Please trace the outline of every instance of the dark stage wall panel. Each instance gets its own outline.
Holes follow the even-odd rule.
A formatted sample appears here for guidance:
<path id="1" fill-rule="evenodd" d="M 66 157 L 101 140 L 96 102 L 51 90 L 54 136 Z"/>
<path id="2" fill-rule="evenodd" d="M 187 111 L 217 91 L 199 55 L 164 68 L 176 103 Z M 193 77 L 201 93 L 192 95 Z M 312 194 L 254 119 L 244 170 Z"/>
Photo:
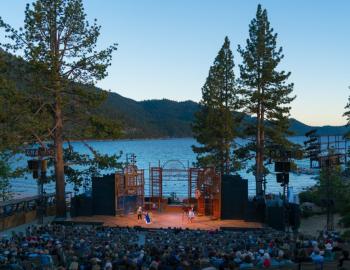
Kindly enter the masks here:
<path id="1" fill-rule="evenodd" d="M 222 183 L 221 196 L 221 219 L 245 219 L 245 211 L 247 206 L 248 200 L 248 182 L 246 179 L 242 179 L 239 175 L 223 175 L 221 183 Z"/>
<path id="2" fill-rule="evenodd" d="M 116 196 L 115 185 L 115 175 L 114 174 L 110 175 L 105 175 L 102 177 L 94 177 L 92 180 L 93 207 L 93 211 L 95 215 L 115 215 L 116 211 L 115 206 L 116 208 L 115 200 Z"/>
<path id="3" fill-rule="evenodd" d="M 90 197 L 83 194 L 81 195 L 79 195 L 72 198 L 71 203 L 71 209 L 70 211 L 71 217 L 82 216 L 92 216 L 93 214 L 93 206 L 92 199 L 91 195 Z"/>

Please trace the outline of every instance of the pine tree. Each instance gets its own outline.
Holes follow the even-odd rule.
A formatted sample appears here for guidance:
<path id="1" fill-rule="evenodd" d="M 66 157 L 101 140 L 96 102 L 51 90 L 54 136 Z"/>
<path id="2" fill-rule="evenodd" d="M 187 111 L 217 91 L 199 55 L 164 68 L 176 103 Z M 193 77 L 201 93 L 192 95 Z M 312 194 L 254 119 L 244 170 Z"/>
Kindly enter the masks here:
<path id="1" fill-rule="evenodd" d="M 62 217 L 66 216 L 63 143 L 64 137 L 64 124 L 73 115 L 75 121 L 71 124 L 85 123 L 77 117 L 78 114 L 87 115 L 90 108 L 102 99 L 101 95 L 93 91 L 87 91 L 78 85 L 89 83 L 92 84 L 107 76 L 107 68 L 110 64 L 112 52 L 116 50 L 116 44 L 100 51 L 96 51 L 96 43 L 100 33 L 100 27 L 95 21 L 91 26 L 86 18 L 82 0 L 37 0 L 31 5 L 27 5 L 25 12 L 24 28 L 19 30 L 14 29 L 0 18 L 0 26 L 6 30 L 7 35 L 13 42 L 9 44 L 4 44 L 3 47 L 14 51 L 23 50 L 25 59 L 33 68 L 31 77 L 32 81 L 32 88 L 36 88 L 37 94 L 32 96 L 32 101 L 38 99 L 41 104 L 37 111 L 46 115 L 47 121 L 52 124 L 45 140 L 52 139 L 54 143 L 55 157 L 56 204 L 56 215 Z"/>
<path id="2" fill-rule="evenodd" d="M 343 115 L 345 118 L 346 116 L 347 124 L 348 125 L 350 125 L 350 95 L 348 98 L 348 102 L 344 108 L 346 110 Z M 345 135 L 348 136 L 349 136 L 349 132 Z M 349 88 L 350 90 L 350 87 Z"/>
<path id="3" fill-rule="evenodd" d="M 24 123 L 22 118 L 18 118 L 19 114 L 28 113 L 27 108 L 22 108 L 23 102 L 23 97 L 16 88 L 15 84 L 4 77 L 7 71 L 4 59 L 4 52 L 0 51 L 0 201 L 5 201 L 11 199 L 11 189 L 10 178 L 19 177 L 23 172 L 23 170 L 14 167 L 12 163 L 14 153 L 16 153 L 20 142 L 24 142 L 18 138 L 26 134 L 23 129 Z"/>
<path id="4" fill-rule="evenodd" d="M 195 115 L 195 119 L 192 128 L 195 137 L 200 146 L 192 146 L 193 151 L 197 154 L 197 161 L 198 165 L 203 167 L 213 165 L 222 173 L 229 173 L 232 168 L 231 152 L 233 141 L 236 136 L 236 131 L 234 111 L 238 108 L 238 94 L 235 83 L 233 55 L 230 46 L 230 40 L 226 37 L 223 45 L 215 59 L 213 66 L 210 67 L 209 74 L 202 89 L 202 98 L 200 102 L 200 109 Z"/>
<path id="5" fill-rule="evenodd" d="M 261 5 L 258 5 L 256 15 L 249 25 L 249 39 L 247 39 L 245 49 L 239 46 L 238 50 L 242 57 L 242 64 L 239 66 L 240 70 L 240 81 L 244 90 L 246 112 L 251 115 L 256 117 L 255 127 L 249 131 L 253 130 L 255 134 L 253 143 L 248 145 L 255 154 L 255 161 L 254 172 L 256 179 L 256 195 L 263 195 L 263 185 L 264 177 L 268 172 L 264 165 L 264 160 L 266 156 L 266 146 L 271 146 L 275 144 L 287 146 L 289 143 L 286 138 L 288 131 L 288 119 L 290 112 L 290 104 L 296 96 L 290 96 L 293 89 L 293 84 L 287 82 L 291 72 L 279 71 L 277 69 L 279 64 L 283 58 L 282 47 L 277 47 L 277 35 L 271 27 L 268 18 L 266 9 L 262 9 Z"/>

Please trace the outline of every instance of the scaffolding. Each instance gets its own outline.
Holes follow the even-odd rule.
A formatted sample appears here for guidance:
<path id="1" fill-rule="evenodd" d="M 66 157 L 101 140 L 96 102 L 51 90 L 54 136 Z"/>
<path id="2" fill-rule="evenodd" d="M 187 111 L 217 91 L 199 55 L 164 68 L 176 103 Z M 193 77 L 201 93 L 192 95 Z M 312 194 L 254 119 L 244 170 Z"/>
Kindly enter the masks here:
<path id="1" fill-rule="evenodd" d="M 327 216 L 326 227 L 328 231 L 334 231 L 334 201 L 336 195 L 333 188 L 331 173 L 336 167 L 347 163 L 350 150 L 348 147 L 348 140 L 346 137 L 339 135 L 333 135 L 323 136 L 317 135 L 317 131 L 316 129 L 304 134 L 309 139 L 304 142 L 305 146 L 305 151 L 310 161 L 310 168 L 322 169 L 325 174 L 325 183 L 320 187 L 324 189 L 324 196 L 323 203 L 327 211 Z"/>
<path id="2" fill-rule="evenodd" d="M 198 209 L 198 215 L 212 216 L 212 218 L 217 219 L 221 217 L 221 179 L 220 175 L 216 173 L 215 168 L 209 167 L 199 171 L 197 183 L 197 192 L 196 190 Z"/>
<path id="3" fill-rule="evenodd" d="M 138 169 L 137 166 L 132 164 L 133 165 L 127 165 L 121 172 L 117 172 L 115 175 L 116 204 L 117 214 L 126 214 L 135 211 L 138 206 L 144 206 L 144 169 Z"/>
<path id="4" fill-rule="evenodd" d="M 188 197 L 189 203 L 193 203 L 194 202 L 197 200 L 196 196 L 196 192 L 198 189 L 198 179 L 200 172 L 201 174 L 202 169 L 198 168 L 190 168 L 189 171 L 189 180 Z"/>

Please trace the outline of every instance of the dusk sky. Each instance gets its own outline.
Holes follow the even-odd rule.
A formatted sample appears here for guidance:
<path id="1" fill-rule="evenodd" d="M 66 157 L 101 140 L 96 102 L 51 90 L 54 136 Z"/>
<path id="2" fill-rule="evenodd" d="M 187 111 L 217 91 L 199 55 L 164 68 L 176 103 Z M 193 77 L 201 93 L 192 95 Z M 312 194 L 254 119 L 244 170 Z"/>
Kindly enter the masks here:
<path id="1" fill-rule="evenodd" d="M 112 65 L 109 69 L 109 76 L 97 85 L 102 88 L 136 100 L 165 98 L 179 101 L 190 100 L 199 101 L 201 97 L 201 88 L 204 83 L 211 65 L 226 36 L 231 40 L 231 48 L 234 54 L 236 67 L 236 77 L 239 76 L 238 65 L 241 60 L 237 51 L 238 43 L 244 46 L 248 35 L 248 26 L 256 11 L 257 4 L 261 3 L 268 11 L 269 18 L 272 26 L 278 34 L 278 45 L 283 46 L 285 57 L 279 68 L 293 72 L 289 80 L 295 84 L 294 93 L 298 96 L 292 104 L 292 117 L 310 125 L 338 125 L 345 124 L 345 120 L 342 116 L 350 91 L 350 24 L 350 1 L 292 0 L 287 1 L 277 0 L 256 1 L 252 0 L 132 0 L 84 0 L 87 15 L 90 20 L 97 18 L 102 28 L 99 44 L 101 48 L 115 42 L 119 43 L 118 50 L 114 55 Z M 0 14 L 5 21 L 15 27 L 23 26 L 25 4 L 33 1 L 19 0 L 0 0 Z"/>

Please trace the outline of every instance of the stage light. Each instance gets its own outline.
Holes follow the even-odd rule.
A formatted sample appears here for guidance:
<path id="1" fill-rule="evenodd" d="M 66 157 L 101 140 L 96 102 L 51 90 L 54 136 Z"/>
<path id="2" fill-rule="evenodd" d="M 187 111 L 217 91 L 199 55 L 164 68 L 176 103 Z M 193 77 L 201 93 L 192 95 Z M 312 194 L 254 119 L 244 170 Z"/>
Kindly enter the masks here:
<path id="1" fill-rule="evenodd" d="M 276 175 L 276 179 L 277 183 L 288 184 L 289 182 L 289 174 L 287 173 L 277 173 Z"/>
<path id="2" fill-rule="evenodd" d="M 279 172 L 283 173 L 290 172 L 290 162 L 288 161 L 276 161 L 275 164 L 275 172 Z"/>
<path id="3" fill-rule="evenodd" d="M 27 162 L 29 170 L 38 170 L 39 168 L 39 161 L 37 160 L 28 160 Z"/>

